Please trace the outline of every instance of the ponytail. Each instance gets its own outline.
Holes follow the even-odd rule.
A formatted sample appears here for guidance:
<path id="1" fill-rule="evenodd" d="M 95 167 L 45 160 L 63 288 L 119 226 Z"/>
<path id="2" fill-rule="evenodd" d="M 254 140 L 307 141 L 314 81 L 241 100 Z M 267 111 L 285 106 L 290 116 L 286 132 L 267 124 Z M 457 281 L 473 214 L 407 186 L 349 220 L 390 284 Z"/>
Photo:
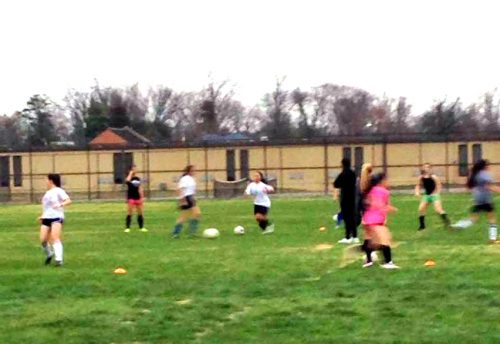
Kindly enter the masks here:
<path id="1" fill-rule="evenodd" d="M 260 171 L 256 172 L 260 175 L 261 181 L 262 183 L 267 184 L 267 180 L 264 176 L 264 174 Z"/>
<path id="2" fill-rule="evenodd" d="M 372 169 L 373 169 L 371 164 L 370 163 L 366 163 L 362 165 L 362 168 L 360 178 L 360 190 L 362 195 L 365 195 L 370 187 L 371 182 L 370 184 Z"/>
<path id="3" fill-rule="evenodd" d="M 183 171 L 183 175 L 181 176 L 185 176 L 191 174 L 193 170 L 194 166 L 195 165 L 189 165 L 185 167 Z"/>
<path id="4" fill-rule="evenodd" d="M 475 179 L 478 173 L 485 169 L 489 164 L 488 160 L 483 159 L 481 159 L 475 163 L 471 169 L 466 185 L 469 189 L 472 189 L 475 185 Z"/>
<path id="5" fill-rule="evenodd" d="M 377 173 L 371 176 L 369 186 L 367 190 L 365 191 L 365 195 L 369 193 L 372 189 L 374 187 L 378 185 L 384 180 L 385 180 L 387 176 L 384 172 L 379 172 L 381 173 Z"/>

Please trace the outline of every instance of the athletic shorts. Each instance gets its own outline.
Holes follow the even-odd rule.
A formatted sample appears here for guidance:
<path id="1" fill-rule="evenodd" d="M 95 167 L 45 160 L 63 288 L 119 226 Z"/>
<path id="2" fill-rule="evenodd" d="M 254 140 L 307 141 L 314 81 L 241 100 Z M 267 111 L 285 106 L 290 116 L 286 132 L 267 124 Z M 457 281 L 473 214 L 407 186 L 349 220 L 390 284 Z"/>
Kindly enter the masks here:
<path id="1" fill-rule="evenodd" d="M 258 205 L 254 205 L 254 215 L 257 214 L 267 215 L 269 211 L 269 208 L 264 206 Z"/>
<path id="2" fill-rule="evenodd" d="M 429 195 L 424 195 L 422 198 L 422 202 L 431 203 L 433 203 L 437 201 L 440 201 L 441 199 L 439 194 L 433 194 Z"/>
<path id="3" fill-rule="evenodd" d="M 472 213 L 476 213 L 487 212 L 487 213 L 495 211 L 494 210 L 494 205 L 490 203 L 486 203 L 488 204 L 484 204 L 474 205 L 472 208 Z"/>
<path id="4" fill-rule="evenodd" d="M 196 201 L 194 198 L 194 196 L 190 195 L 191 196 L 187 196 L 180 200 L 180 209 L 183 210 L 187 210 L 191 209 L 196 206 Z"/>
<path id="5" fill-rule="evenodd" d="M 128 199 L 127 201 L 128 205 L 133 206 L 139 206 L 143 204 L 143 201 L 140 199 Z"/>
<path id="6" fill-rule="evenodd" d="M 64 219 L 60 218 L 52 218 L 48 219 L 42 219 L 42 225 L 47 227 L 51 228 L 52 224 L 54 223 L 58 223 L 62 224 L 64 223 Z"/>

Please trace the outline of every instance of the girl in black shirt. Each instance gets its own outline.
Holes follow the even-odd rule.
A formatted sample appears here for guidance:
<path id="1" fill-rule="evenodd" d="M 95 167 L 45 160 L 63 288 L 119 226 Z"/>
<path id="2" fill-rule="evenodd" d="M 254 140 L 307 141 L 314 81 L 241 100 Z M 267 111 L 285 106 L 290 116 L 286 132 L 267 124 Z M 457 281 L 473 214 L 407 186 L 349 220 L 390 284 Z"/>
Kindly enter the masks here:
<path id="1" fill-rule="evenodd" d="M 132 214 L 135 207 L 138 216 L 137 218 L 138 224 L 141 232 L 149 232 L 144 226 L 143 208 L 144 204 L 144 194 L 143 189 L 140 178 L 136 174 L 136 170 L 134 165 L 130 171 L 126 179 L 127 189 L 127 209 L 126 226 L 125 233 L 129 233 L 130 229 Z"/>

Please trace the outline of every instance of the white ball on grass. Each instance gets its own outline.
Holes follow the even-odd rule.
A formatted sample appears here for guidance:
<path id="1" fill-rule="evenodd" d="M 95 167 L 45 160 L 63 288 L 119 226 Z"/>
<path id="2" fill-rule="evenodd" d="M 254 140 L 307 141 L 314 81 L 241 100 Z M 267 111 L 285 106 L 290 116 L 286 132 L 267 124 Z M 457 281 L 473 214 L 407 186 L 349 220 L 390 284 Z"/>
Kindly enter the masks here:
<path id="1" fill-rule="evenodd" d="M 219 237 L 220 233 L 219 232 L 216 228 L 208 228 L 203 231 L 203 237 L 209 239 L 214 239 L 218 237 Z"/>
<path id="2" fill-rule="evenodd" d="M 243 226 L 236 226 L 234 229 L 234 234 L 238 235 L 242 235 L 245 234 L 245 230 Z"/>

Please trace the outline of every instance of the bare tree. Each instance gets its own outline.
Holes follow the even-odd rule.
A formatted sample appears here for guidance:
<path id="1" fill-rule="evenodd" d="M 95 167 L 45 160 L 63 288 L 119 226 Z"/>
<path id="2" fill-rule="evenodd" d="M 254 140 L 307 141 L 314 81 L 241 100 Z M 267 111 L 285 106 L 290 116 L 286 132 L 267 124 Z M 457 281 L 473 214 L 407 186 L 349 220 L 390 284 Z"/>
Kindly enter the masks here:
<path id="1" fill-rule="evenodd" d="M 487 92 L 484 96 L 482 107 L 482 115 L 481 121 L 482 126 L 485 130 L 489 130 L 491 131 L 496 130 L 500 130 L 500 114 L 499 103 L 495 104 L 495 92 Z"/>
<path id="2" fill-rule="evenodd" d="M 291 119 L 289 111 L 291 106 L 288 102 L 288 92 L 284 90 L 282 85 L 285 78 L 276 79 L 276 85 L 274 91 L 265 95 L 264 100 L 264 104 L 267 116 L 267 122 L 265 128 L 265 130 L 271 138 L 277 138 L 279 139 L 291 137 L 293 133 L 292 130 Z"/>
<path id="3" fill-rule="evenodd" d="M 358 135 L 363 133 L 370 119 L 370 111 L 373 99 L 373 96 L 364 90 L 344 86 L 339 89 L 339 93 L 334 102 L 334 111 L 340 135 Z"/>

